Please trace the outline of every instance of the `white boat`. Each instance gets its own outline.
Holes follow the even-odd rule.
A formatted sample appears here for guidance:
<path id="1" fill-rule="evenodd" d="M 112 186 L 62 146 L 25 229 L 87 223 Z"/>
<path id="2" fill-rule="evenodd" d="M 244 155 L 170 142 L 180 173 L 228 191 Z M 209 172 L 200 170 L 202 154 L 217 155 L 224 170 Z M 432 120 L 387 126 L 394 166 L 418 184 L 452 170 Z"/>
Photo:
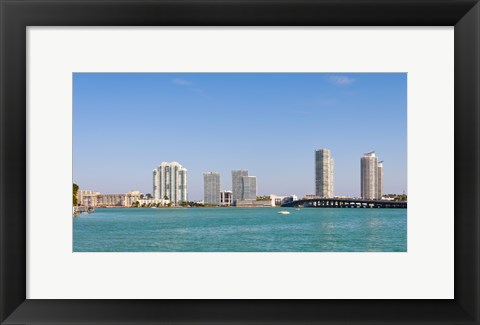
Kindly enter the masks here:
<path id="1" fill-rule="evenodd" d="M 285 214 L 286 215 L 291 213 L 288 211 L 279 211 L 278 214 Z"/>

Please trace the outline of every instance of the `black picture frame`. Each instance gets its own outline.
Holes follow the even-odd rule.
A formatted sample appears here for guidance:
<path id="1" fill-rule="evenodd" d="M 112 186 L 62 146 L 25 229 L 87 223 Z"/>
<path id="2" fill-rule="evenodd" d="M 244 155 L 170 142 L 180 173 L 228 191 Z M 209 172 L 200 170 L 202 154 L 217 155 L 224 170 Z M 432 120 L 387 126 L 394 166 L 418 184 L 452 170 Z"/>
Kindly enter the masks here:
<path id="1" fill-rule="evenodd" d="M 480 324 L 479 275 L 480 236 L 479 230 L 479 133 L 480 53 L 480 6 L 477 0 L 227 0 L 220 1 L 210 0 L 101 0 L 97 1 L 79 0 L 68 1 L 34 0 L 0 0 L 1 43 L 0 114 L 0 228 L 1 233 L 0 262 L 0 324 L 121 324 L 206 323 L 240 323 L 398 324 Z M 26 298 L 26 206 L 25 202 L 26 166 L 26 58 L 26 26 L 191 26 L 232 26 L 236 25 L 273 26 L 455 26 L 455 122 L 455 168 L 455 266 L 454 299 L 448 300 L 30 300 Z"/>

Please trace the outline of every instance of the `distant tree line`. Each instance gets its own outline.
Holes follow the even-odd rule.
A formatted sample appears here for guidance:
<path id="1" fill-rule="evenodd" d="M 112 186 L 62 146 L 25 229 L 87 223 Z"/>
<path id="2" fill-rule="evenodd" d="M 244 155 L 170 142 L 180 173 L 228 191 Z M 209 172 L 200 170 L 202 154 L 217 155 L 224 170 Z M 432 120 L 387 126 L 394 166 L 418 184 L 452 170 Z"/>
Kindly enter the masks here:
<path id="1" fill-rule="evenodd" d="M 407 201 L 407 195 L 405 194 L 386 194 L 382 196 L 385 198 L 393 198 L 394 201 Z"/>
<path id="2" fill-rule="evenodd" d="M 136 202 L 133 202 L 131 207 L 134 207 L 139 208 L 137 207 L 145 208 L 158 207 L 156 208 L 168 207 L 172 207 L 174 203 L 170 202 L 168 203 L 164 206 L 160 203 L 142 203 L 141 205 L 139 201 L 134 201 Z M 178 206 L 185 207 L 199 207 L 212 206 L 216 206 L 214 205 L 208 205 L 210 204 L 205 205 L 200 203 L 198 203 L 191 201 L 187 201 L 183 202 L 179 202 Z"/>

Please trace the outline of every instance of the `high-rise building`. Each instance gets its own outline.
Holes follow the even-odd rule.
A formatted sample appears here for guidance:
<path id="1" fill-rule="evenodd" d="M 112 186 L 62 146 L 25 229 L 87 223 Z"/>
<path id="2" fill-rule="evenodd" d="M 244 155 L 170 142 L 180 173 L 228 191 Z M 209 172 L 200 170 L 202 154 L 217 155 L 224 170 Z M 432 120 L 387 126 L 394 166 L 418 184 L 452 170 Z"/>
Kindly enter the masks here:
<path id="1" fill-rule="evenodd" d="M 334 195 L 334 161 L 332 157 L 329 149 L 320 149 L 315 151 L 315 190 L 316 196 L 328 198 L 332 198 Z"/>
<path id="2" fill-rule="evenodd" d="M 377 193 L 376 197 L 377 199 L 381 199 L 383 195 L 383 176 L 384 178 L 383 169 L 383 161 L 379 161 L 377 167 Z"/>
<path id="3" fill-rule="evenodd" d="M 361 197 L 364 199 L 381 199 L 383 192 L 383 161 L 379 162 L 376 156 L 374 151 L 365 153 L 361 160 Z"/>
<path id="4" fill-rule="evenodd" d="M 242 177 L 244 176 L 248 176 L 248 170 L 242 170 L 244 169 L 240 170 L 233 170 L 232 173 L 232 201 L 233 205 L 235 205 L 237 200 L 242 200 L 243 192 L 243 182 Z"/>
<path id="5" fill-rule="evenodd" d="M 256 176 L 248 176 L 248 170 L 241 170 L 236 170 L 232 171 L 232 204 L 236 205 L 237 201 L 246 200 L 256 200 Z"/>
<path id="6" fill-rule="evenodd" d="M 155 199 L 165 199 L 176 205 L 180 202 L 187 202 L 187 169 L 183 167 L 177 162 L 166 163 L 168 162 L 162 162 L 157 168 L 153 170 L 153 191 Z"/>
<path id="7" fill-rule="evenodd" d="M 203 173 L 204 177 L 204 203 L 207 204 L 220 205 L 220 174 L 213 172 Z"/>
<path id="8" fill-rule="evenodd" d="M 243 189 L 242 200 L 255 200 L 256 198 L 256 189 L 257 191 L 256 184 L 256 176 L 243 176 L 242 179 L 243 185 Z"/>

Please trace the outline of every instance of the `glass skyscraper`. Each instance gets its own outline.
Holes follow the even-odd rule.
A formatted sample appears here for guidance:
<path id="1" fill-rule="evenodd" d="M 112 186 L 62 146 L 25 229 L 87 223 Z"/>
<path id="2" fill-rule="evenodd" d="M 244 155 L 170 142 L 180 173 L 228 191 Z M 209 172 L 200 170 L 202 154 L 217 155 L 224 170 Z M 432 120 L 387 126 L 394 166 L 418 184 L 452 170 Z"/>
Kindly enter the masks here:
<path id="1" fill-rule="evenodd" d="M 328 198 L 332 198 L 334 195 L 334 161 L 332 157 L 329 149 L 320 149 L 315 151 L 315 195 L 321 197 Z"/>
<path id="2" fill-rule="evenodd" d="M 256 198 L 256 177 L 254 176 L 244 176 L 242 177 L 243 187 L 243 192 L 242 199 L 245 200 L 255 200 Z"/>
<path id="3" fill-rule="evenodd" d="M 233 205 L 236 205 L 237 201 L 244 200 L 256 200 L 256 176 L 248 176 L 248 170 L 233 170 L 232 173 L 232 201 Z"/>
<path id="4" fill-rule="evenodd" d="M 244 169 L 240 170 L 233 170 L 232 173 L 232 201 L 233 205 L 235 205 L 237 200 L 242 200 L 243 192 L 243 182 L 242 177 L 244 176 L 248 176 L 248 170 L 242 170 Z"/>
<path id="5" fill-rule="evenodd" d="M 213 172 L 203 173 L 204 177 L 204 204 L 220 205 L 220 174 Z"/>
<path id="6" fill-rule="evenodd" d="M 187 202 L 187 169 L 183 167 L 177 162 L 166 163 L 168 162 L 162 162 L 157 168 L 153 170 L 153 195 L 155 199 L 166 199 L 176 205 L 180 202 Z"/>

